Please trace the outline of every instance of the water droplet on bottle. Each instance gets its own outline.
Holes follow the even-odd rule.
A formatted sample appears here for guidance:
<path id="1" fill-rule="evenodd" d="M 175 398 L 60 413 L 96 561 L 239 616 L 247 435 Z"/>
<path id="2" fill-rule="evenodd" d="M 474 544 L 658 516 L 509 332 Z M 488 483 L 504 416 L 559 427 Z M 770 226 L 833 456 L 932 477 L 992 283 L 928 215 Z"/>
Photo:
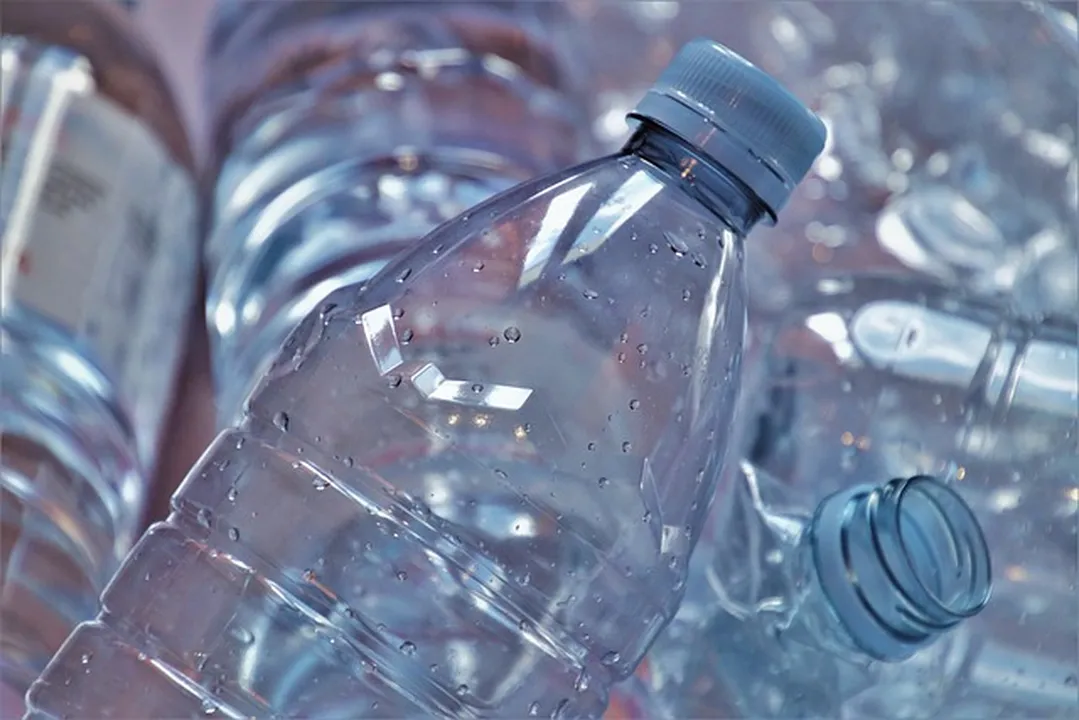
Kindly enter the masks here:
<path id="1" fill-rule="evenodd" d="M 612 651 L 605 654 L 601 659 L 601 664 L 608 667 L 612 666 L 618 663 L 621 659 L 620 653 L 616 651 Z"/>
<path id="2" fill-rule="evenodd" d="M 683 257 L 688 252 L 689 248 L 685 241 L 671 233 L 664 232 L 664 237 L 671 251 L 678 257 Z"/>
<path id="3" fill-rule="evenodd" d="M 406 581 L 408 577 L 407 572 L 400 570 L 402 571 L 397 571 L 396 576 L 397 580 L 402 582 Z"/>
<path id="4" fill-rule="evenodd" d="M 590 300 L 597 299 L 599 296 L 598 292 L 590 289 L 585 289 L 582 293 L 583 297 Z"/>
<path id="5" fill-rule="evenodd" d="M 590 682 L 590 677 L 586 670 L 581 670 L 574 683 L 574 690 L 579 693 L 583 693 L 589 688 Z"/>
<path id="6" fill-rule="evenodd" d="M 508 479 L 508 474 L 504 470 L 496 468 L 494 470 L 494 474 L 501 479 Z"/>
<path id="7" fill-rule="evenodd" d="M 606 477 L 600 477 L 597 481 L 598 487 L 603 488 L 607 487 L 609 483 L 609 479 Z"/>
<path id="8" fill-rule="evenodd" d="M 466 695 L 469 691 L 469 686 L 466 684 L 461 684 L 457 686 L 455 691 L 456 695 L 460 697 Z"/>
<path id="9" fill-rule="evenodd" d="M 212 512 L 207 508 L 200 508 L 196 514 L 196 519 L 199 525 L 206 528 L 210 528 L 212 524 Z"/>
<path id="10" fill-rule="evenodd" d="M 323 477 L 319 476 L 315 476 L 312 480 L 312 484 L 313 488 L 317 491 L 323 491 L 327 489 L 330 484 L 328 480 Z"/>
<path id="11" fill-rule="evenodd" d="M 516 326 L 510 326 L 504 330 L 503 334 L 506 340 L 511 343 L 515 343 L 519 341 L 521 337 L 521 332 Z"/>
<path id="12" fill-rule="evenodd" d="M 651 511 L 645 511 L 642 517 L 642 521 L 645 523 L 650 523 L 652 519 L 652 515 Z"/>
<path id="13" fill-rule="evenodd" d="M 346 467 L 352 468 L 354 465 L 354 460 L 352 456 L 348 456 L 344 459 L 344 463 Z"/>
<path id="14" fill-rule="evenodd" d="M 477 393 L 482 393 L 484 390 L 484 385 L 480 383 L 474 383 L 471 387 L 472 392 Z"/>
<path id="15" fill-rule="evenodd" d="M 629 441 L 624 441 L 621 445 L 622 453 L 629 453 L 632 449 L 632 443 Z"/>
<path id="16" fill-rule="evenodd" d="M 528 710 L 528 715 L 532 717 L 538 716 L 540 706 L 538 702 L 534 701 L 529 705 Z"/>
<path id="17" fill-rule="evenodd" d="M 683 289 L 682 296 L 683 301 L 687 302 L 692 298 L 692 294 L 691 289 L 687 288 Z"/>
<path id="18" fill-rule="evenodd" d="M 500 344 L 500 338 L 496 335 L 492 335 L 488 340 L 488 344 L 492 347 L 494 347 Z"/>
<path id="19" fill-rule="evenodd" d="M 417 650 L 416 646 L 413 642 L 409 641 L 404 641 L 399 647 L 400 651 L 407 656 L 413 656 Z"/>
<path id="20" fill-rule="evenodd" d="M 227 494 L 227 499 L 231 502 L 235 503 L 238 497 L 238 488 L 234 485 L 228 489 Z"/>
<path id="21" fill-rule="evenodd" d="M 477 262 L 473 267 L 473 272 L 480 272 L 485 268 L 485 264 L 482 262 Z"/>
<path id="22" fill-rule="evenodd" d="M 400 338 L 402 344 L 407 344 L 413 340 L 414 334 L 410 328 L 407 328 L 402 331 Z"/>
<path id="23" fill-rule="evenodd" d="M 235 527 L 230 527 L 228 531 L 228 536 L 230 540 L 235 541 L 239 541 L 240 537 L 240 531 Z"/>
<path id="24" fill-rule="evenodd" d="M 400 374 L 395 373 L 387 376 L 387 383 L 390 388 L 396 388 L 400 386 L 402 382 L 402 378 Z"/>
<path id="25" fill-rule="evenodd" d="M 245 443 L 245 438 L 241 437 L 237 437 L 235 444 L 235 449 L 239 450 L 242 449 Z"/>
<path id="26" fill-rule="evenodd" d="M 654 255 L 658 252 L 658 245 L 654 243 L 650 243 L 648 246 L 648 250 L 649 254 Z"/>
<path id="27" fill-rule="evenodd" d="M 628 405 L 630 410 L 635 410 L 639 409 L 640 405 L 640 401 L 637 399 L 631 399 Z"/>
<path id="28" fill-rule="evenodd" d="M 204 716 L 212 716 L 215 714 L 217 709 L 215 704 L 208 698 L 203 698 L 200 704 L 201 711 Z"/>
<path id="29" fill-rule="evenodd" d="M 644 355 L 648 352 L 648 345 L 644 343 L 640 343 L 642 344 L 638 344 L 636 348 L 639 354 Z"/>
<path id="30" fill-rule="evenodd" d="M 432 663 L 428 668 L 429 672 L 434 673 L 438 672 L 440 666 L 436 663 Z"/>
<path id="31" fill-rule="evenodd" d="M 90 652 L 84 652 L 80 658 L 81 664 L 88 665 L 92 659 L 94 653 Z"/>
<path id="32" fill-rule="evenodd" d="M 693 253 L 691 257 L 694 265 L 700 268 L 707 268 L 707 262 L 704 257 L 699 254 Z"/>
<path id="33" fill-rule="evenodd" d="M 288 414 L 280 410 L 279 412 L 275 413 L 272 419 L 273 424 L 280 430 L 283 432 L 287 432 L 289 428 L 289 418 Z"/>
<path id="34" fill-rule="evenodd" d="M 618 362 L 620 363 L 624 363 L 626 358 L 626 354 L 623 352 L 618 352 L 616 356 Z"/>

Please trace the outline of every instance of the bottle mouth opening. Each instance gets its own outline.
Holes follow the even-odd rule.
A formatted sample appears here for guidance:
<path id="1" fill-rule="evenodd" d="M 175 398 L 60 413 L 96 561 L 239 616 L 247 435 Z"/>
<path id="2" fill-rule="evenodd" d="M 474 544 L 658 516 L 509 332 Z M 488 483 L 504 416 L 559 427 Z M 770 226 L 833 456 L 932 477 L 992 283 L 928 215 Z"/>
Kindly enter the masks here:
<path id="1" fill-rule="evenodd" d="M 973 511 L 955 491 L 932 476 L 920 475 L 892 480 L 880 486 L 860 486 L 832 495 L 821 503 L 814 519 L 812 540 L 816 573 L 834 614 L 855 646 L 873 657 L 887 662 L 905 659 L 964 620 L 978 614 L 988 603 L 991 592 L 991 566 L 987 543 Z"/>
<path id="2" fill-rule="evenodd" d="M 989 600 L 991 589 L 991 569 L 988 546 L 979 524 L 969 506 L 950 488 L 930 476 L 920 475 L 905 479 L 894 479 L 869 498 L 869 519 L 876 548 L 886 572 L 905 602 L 900 612 L 912 622 L 929 630 L 943 631 L 981 611 Z"/>

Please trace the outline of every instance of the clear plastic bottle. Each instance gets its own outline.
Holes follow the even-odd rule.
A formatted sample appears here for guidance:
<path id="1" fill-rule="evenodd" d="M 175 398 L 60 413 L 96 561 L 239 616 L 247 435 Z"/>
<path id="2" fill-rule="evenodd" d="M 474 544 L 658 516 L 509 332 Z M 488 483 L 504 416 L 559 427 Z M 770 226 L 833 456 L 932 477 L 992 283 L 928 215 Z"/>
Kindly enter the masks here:
<path id="1" fill-rule="evenodd" d="M 765 342 L 763 382 L 746 382 L 757 405 L 755 435 L 740 467 L 731 470 L 717 488 L 715 510 L 693 562 L 686 602 L 665 636 L 652 648 L 649 682 L 672 717 L 707 715 L 724 703 L 748 717 L 1071 718 L 1079 705 L 1079 630 L 1075 624 L 1079 451 L 1077 451 L 1077 407 L 1079 407 L 1079 338 L 1074 317 L 1036 323 L 1002 317 L 993 306 L 958 296 L 954 289 L 906 277 L 868 276 L 825 279 L 800 295 Z M 838 506 L 835 500 L 864 482 L 908 478 L 883 485 L 876 508 L 846 516 L 851 541 L 848 573 L 857 578 L 860 597 L 828 592 L 800 580 L 804 551 L 798 550 Z M 888 525 L 918 511 L 930 494 L 939 532 L 888 533 Z M 993 563 L 993 600 L 979 614 L 970 618 L 988 592 L 988 558 L 983 556 L 982 531 Z M 875 607 L 886 633 L 869 634 L 873 624 L 857 608 Z M 933 590 L 941 602 L 910 611 L 909 602 Z M 858 541 L 858 518 L 873 518 L 877 526 Z M 948 605 L 944 589 L 953 583 L 951 618 L 932 605 Z M 903 651 L 889 637 L 927 640 Z M 872 578 L 873 558 L 892 575 Z M 900 571 L 906 567 L 921 571 L 917 584 Z M 919 523 L 934 527 L 928 514 Z M 924 628 L 909 627 L 920 617 Z"/>
<path id="2" fill-rule="evenodd" d="M 221 158 L 208 253 L 210 276 L 207 310 L 221 420 L 226 427 L 236 420 L 244 398 L 271 363 L 288 333 L 334 289 L 366 281 L 408 244 L 482 200 L 527 179 L 568 167 L 588 157 L 587 117 L 578 109 L 571 41 L 561 2 L 457 2 L 219 2 L 209 51 L 210 104 L 218 114 L 215 151 Z"/>
<path id="3" fill-rule="evenodd" d="M 386 267 L 364 287 L 337 290 L 296 329 L 251 397 L 241 426 L 221 434 L 173 498 L 174 513 L 146 533 L 103 596 L 104 613 L 75 632 L 28 694 L 36 716 L 148 717 L 194 713 L 288 717 L 425 716 L 600 716 L 612 684 L 627 677 L 679 605 L 685 573 L 728 441 L 744 331 L 743 236 L 758 222 L 771 219 L 824 143 L 822 124 L 768 76 L 709 40 L 687 45 L 634 112 L 640 127 L 623 151 L 510 189 L 443 225 Z"/>
<path id="4" fill-rule="evenodd" d="M 184 328 L 194 300 L 197 254 L 192 163 L 183 129 L 164 79 L 122 7 L 102 2 L 4 2 L 0 60 L 0 104 L 4 148 L 0 218 L 3 240 L 0 354 L 0 477 L 3 575 L 0 664 L 5 690 L 5 716 L 77 622 L 94 616 L 105 583 L 136 539 L 159 438 L 181 357 Z"/>

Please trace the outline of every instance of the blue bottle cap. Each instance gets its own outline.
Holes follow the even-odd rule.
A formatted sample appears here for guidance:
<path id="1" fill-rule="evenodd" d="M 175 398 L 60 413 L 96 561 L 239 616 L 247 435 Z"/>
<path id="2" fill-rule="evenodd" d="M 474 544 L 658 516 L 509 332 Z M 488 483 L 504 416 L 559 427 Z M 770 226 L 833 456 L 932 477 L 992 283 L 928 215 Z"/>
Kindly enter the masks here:
<path id="1" fill-rule="evenodd" d="M 647 119 L 688 141 L 729 170 L 754 191 L 775 218 L 795 186 L 807 173 L 824 146 L 827 132 L 822 121 L 773 78 L 727 48 L 711 40 L 701 38 L 691 41 L 682 48 L 630 115 L 630 119 Z"/>

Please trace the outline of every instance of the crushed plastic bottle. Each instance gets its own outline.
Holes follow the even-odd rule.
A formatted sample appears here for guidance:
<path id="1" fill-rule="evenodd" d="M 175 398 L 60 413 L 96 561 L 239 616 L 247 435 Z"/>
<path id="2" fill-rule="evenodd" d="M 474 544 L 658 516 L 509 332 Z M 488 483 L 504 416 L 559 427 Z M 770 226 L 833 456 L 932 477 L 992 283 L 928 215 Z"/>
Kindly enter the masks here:
<path id="1" fill-rule="evenodd" d="M 726 474 L 716 490 L 715 511 L 692 563 L 687 597 L 679 614 L 650 654 L 649 685 L 666 716 L 709 716 L 722 706 L 743 717 L 1071 718 L 1079 704 L 1079 627 L 1060 618 L 1074 618 L 1079 512 L 1079 331 L 1074 320 L 1035 323 L 1002 316 L 996 306 L 961 296 L 952 288 L 903 276 L 826 277 L 802 294 L 762 342 L 761 378 L 746 381 L 747 419 L 756 418 L 743 463 Z M 847 530 L 844 561 L 829 568 L 826 553 L 829 540 L 816 529 L 838 520 Z M 851 495 L 866 481 L 878 489 L 851 504 Z M 805 567 L 816 569 L 816 579 L 806 582 Z M 993 598 L 987 600 L 992 556 Z"/>
<path id="2" fill-rule="evenodd" d="M 700 39 L 685 47 L 633 112 L 638 129 L 623 151 L 513 188 L 463 213 L 406 251 L 363 287 L 337 290 L 298 327 L 252 395 L 242 425 L 219 436 L 173 497 L 173 514 L 146 533 L 103 596 L 104 613 L 75 631 L 27 696 L 41 716 L 178 715 L 208 710 L 229 716 L 600 716 L 612 684 L 628 677 L 680 603 L 686 570 L 726 448 L 737 389 L 744 329 L 743 238 L 756 223 L 772 220 L 825 141 L 822 124 L 771 78 L 722 46 Z"/>

